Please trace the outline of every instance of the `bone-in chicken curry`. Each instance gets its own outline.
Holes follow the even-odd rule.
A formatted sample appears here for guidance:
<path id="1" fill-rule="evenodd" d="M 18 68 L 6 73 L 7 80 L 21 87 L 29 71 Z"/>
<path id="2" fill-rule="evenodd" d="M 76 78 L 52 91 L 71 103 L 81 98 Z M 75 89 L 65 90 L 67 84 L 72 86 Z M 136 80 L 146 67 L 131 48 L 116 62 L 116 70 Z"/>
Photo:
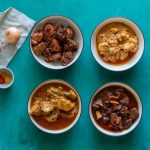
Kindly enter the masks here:
<path id="1" fill-rule="evenodd" d="M 41 88 L 37 90 L 33 96 L 31 101 L 31 105 L 29 114 L 32 115 L 32 116 L 37 123 L 43 127 L 52 130 L 59 130 L 64 128 L 70 125 L 74 120 L 75 119 L 78 112 L 78 106 L 79 108 L 78 101 L 78 96 L 76 92 L 72 89 L 66 85 L 59 83 L 51 83 L 41 87 Z"/>

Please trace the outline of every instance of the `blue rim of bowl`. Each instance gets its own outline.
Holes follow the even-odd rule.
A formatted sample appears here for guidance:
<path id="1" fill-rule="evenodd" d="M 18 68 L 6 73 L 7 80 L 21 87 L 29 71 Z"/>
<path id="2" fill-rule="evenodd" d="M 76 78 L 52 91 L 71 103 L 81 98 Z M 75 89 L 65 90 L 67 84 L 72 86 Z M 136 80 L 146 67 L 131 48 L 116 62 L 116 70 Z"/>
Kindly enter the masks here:
<path id="1" fill-rule="evenodd" d="M 12 70 L 8 68 L 2 67 L 0 67 L 0 70 L 6 70 L 10 73 L 8 74 L 11 74 L 12 78 L 11 82 L 5 87 L 1 87 L 0 85 L 0 89 L 6 89 L 10 87 L 11 87 L 14 82 L 14 74 Z"/>
<path id="2" fill-rule="evenodd" d="M 98 132 L 103 133 L 101 134 L 106 135 L 112 137 L 120 137 L 126 135 L 130 133 L 138 127 L 142 119 L 143 115 L 143 103 L 141 97 L 138 93 L 138 92 L 134 90 L 131 86 L 122 82 L 116 82 L 118 81 L 114 82 L 108 82 L 104 84 L 95 90 L 91 97 L 88 106 L 89 104 L 88 109 L 88 111 L 89 117 L 91 121 L 91 122 Z M 137 95 L 138 96 L 141 103 L 141 107 L 142 109 L 140 119 L 138 123 L 131 131 L 121 135 L 113 135 L 107 134 L 99 130 L 94 124 L 91 117 L 92 114 L 92 118 L 93 116 L 92 111 L 91 104 L 93 100 L 94 96 L 97 92 L 102 90 L 104 86 L 108 86 L 107 85 L 109 86 L 109 84 L 116 84 L 114 83 L 121 84 L 120 86 L 124 85 L 132 89 Z M 105 131 L 105 129 L 101 127 L 98 125 L 100 129 L 101 128 L 104 129 Z M 90 112 L 91 110 L 91 115 L 90 116 Z M 95 120 L 94 117 L 93 119 Z M 111 132 L 110 130 L 109 132 Z"/>
<path id="3" fill-rule="evenodd" d="M 35 60 L 42 66 L 48 69 L 55 70 L 59 70 L 67 68 L 73 65 L 80 57 L 81 56 L 84 49 L 84 37 L 81 29 L 77 23 L 72 19 L 70 19 L 70 18 L 63 15 L 50 15 L 45 17 L 44 17 L 41 19 L 36 23 L 34 25 L 32 28 L 30 34 L 31 32 L 29 40 L 30 50 L 30 51 Z M 38 61 L 36 59 L 33 55 L 34 51 L 33 53 L 31 42 L 31 38 L 33 31 L 38 24 L 43 20 L 49 17 L 62 17 L 67 19 L 71 21 L 76 25 L 79 30 L 81 34 L 81 36 L 83 43 L 80 54 L 74 63 L 70 64 L 71 62 L 66 66 L 63 67 L 58 69 L 59 68 L 54 69 L 56 68 L 51 68 L 47 67 Z"/>
<path id="4" fill-rule="evenodd" d="M 56 135 L 58 134 L 62 134 L 71 130 L 78 122 L 79 121 L 82 114 L 82 102 L 81 97 L 79 93 L 76 89 L 76 88 L 73 87 L 70 83 L 60 79 L 49 79 L 51 80 L 46 80 L 33 88 L 33 91 L 32 89 L 31 93 L 28 98 L 27 105 L 27 115 L 30 119 L 31 121 L 37 129 L 48 134 Z M 78 118 L 75 123 L 72 127 L 65 131 L 60 132 L 58 133 L 59 132 L 54 133 L 54 132 L 53 133 L 47 132 L 46 131 L 41 129 L 42 128 L 37 127 L 36 125 L 32 120 L 30 115 L 29 114 L 28 109 L 29 101 L 31 96 L 36 89 L 36 92 L 39 88 L 37 87 L 41 86 L 47 82 L 52 82 L 53 82 L 53 81 L 57 83 L 57 82 L 61 82 L 59 83 L 63 84 L 65 83 L 68 87 L 68 85 L 78 94 L 80 103 L 81 103 L 81 110 Z M 34 119 L 33 119 L 39 126 L 47 130 L 50 130 L 48 129 L 47 129 L 38 124 Z M 69 126 L 73 123 L 76 118 L 75 118 L 71 124 L 69 124 Z M 62 129 L 59 129 L 62 130 L 68 127 L 68 126 Z M 56 130 L 56 131 L 60 131 L 58 130 Z M 46 83 L 48 84 L 50 83 Z M 53 132 L 54 131 L 55 131 L 54 129 Z"/>
<path id="5" fill-rule="evenodd" d="M 126 17 L 116 16 L 115 17 L 111 17 L 106 19 L 102 21 L 98 24 L 97 24 L 92 32 L 91 39 L 90 40 L 90 44 L 91 52 L 95 60 L 99 65 L 105 69 L 109 70 L 110 71 L 117 72 L 121 72 L 126 71 L 132 68 L 139 62 L 142 57 L 144 53 L 145 47 L 145 38 L 143 32 L 139 26 L 132 20 Z M 112 70 L 105 67 L 99 64 L 99 63 L 95 58 L 93 54 L 91 44 L 92 46 L 91 42 L 92 44 L 92 37 L 96 29 L 99 25 L 105 21 L 106 21 L 110 19 L 115 19 L 116 18 L 121 18 L 126 19 L 130 21 L 137 26 L 141 33 L 143 37 L 143 41 L 144 45 L 142 54 L 138 61 L 131 67 L 123 70 L 118 70 L 120 71 L 116 70 Z"/>

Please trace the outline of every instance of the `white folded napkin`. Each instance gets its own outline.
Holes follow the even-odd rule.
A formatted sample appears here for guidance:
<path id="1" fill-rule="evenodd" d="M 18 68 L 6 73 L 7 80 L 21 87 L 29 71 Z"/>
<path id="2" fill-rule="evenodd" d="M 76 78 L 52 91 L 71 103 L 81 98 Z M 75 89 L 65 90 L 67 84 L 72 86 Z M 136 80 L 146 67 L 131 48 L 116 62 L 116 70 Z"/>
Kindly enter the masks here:
<path id="1" fill-rule="evenodd" d="M 0 49 L 0 67 L 7 67 L 7 66 L 18 50 L 21 47 L 29 33 L 35 22 L 31 19 L 27 17 L 27 16 L 13 8 L 10 8 L 5 11 L 1 13 L 0 11 L 0 43 L 2 43 L 3 47 L 4 48 Z M 21 34 L 21 37 L 19 41 L 16 45 L 7 44 L 5 40 L 5 30 L 9 27 L 17 27 L 19 30 Z"/>

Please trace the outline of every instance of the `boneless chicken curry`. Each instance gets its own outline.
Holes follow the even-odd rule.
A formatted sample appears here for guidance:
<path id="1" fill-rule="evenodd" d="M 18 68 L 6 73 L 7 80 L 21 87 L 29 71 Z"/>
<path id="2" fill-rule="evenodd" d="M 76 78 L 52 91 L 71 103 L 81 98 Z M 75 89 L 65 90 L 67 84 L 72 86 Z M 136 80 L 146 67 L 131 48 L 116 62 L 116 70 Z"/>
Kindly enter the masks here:
<path id="1" fill-rule="evenodd" d="M 115 22 L 106 25 L 100 29 L 99 33 L 97 35 L 96 40 L 97 50 L 99 55 L 102 59 L 104 62 L 115 65 L 121 65 L 126 63 L 131 60 L 137 51 L 138 51 L 139 47 L 138 39 L 135 33 L 129 26 L 119 22 Z"/>
<path id="2" fill-rule="evenodd" d="M 74 120 L 78 112 L 78 96 L 75 91 L 71 89 L 66 85 L 60 84 L 61 83 L 56 83 L 54 84 L 50 84 L 42 86 L 42 87 L 35 92 L 31 101 L 31 105 L 29 114 L 33 117 L 38 124 L 45 128 L 52 130 L 57 130 L 62 129 L 70 125 Z"/>

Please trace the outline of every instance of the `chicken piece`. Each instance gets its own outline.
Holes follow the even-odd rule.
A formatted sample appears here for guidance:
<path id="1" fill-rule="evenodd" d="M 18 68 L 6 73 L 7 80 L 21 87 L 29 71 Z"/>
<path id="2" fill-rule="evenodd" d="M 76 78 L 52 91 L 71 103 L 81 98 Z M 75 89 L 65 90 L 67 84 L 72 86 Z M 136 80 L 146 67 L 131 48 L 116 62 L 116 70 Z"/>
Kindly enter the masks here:
<path id="1" fill-rule="evenodd" d="M 42 42 L 37 45 L 33 47 L 33 50 L 35 54 L 39 56 L 39 55 L 43 55 L 42 54 L 47 47 L 47 44 L 44 42 Z"/>
<path id="2" fill-rule="evenodd" d="M 73 100 L 75 100 L 77 98 L 77 94 L 72 90 L 71 90 L 64 92 L 65 96 Z"/>
<path id="3" fill-rule="evenodd" d="M 111 36 L 111 37 L 107 39 L 108 44 L 111 45 L 117 45 L 118 44 L 118 40 L 117 40 L 116 36 Z"/>
<path id="4" fill-rule="evenodd" d="M 104 52 L 108 51 L 109 49 L 108 45 L 109 47 L 108 43 L 104 42 L 103 43 L 99 43 L 98 45 L 98 49 L 101 53 L 101 51 Z"/>
<path id="5" fill-rule="evenodd" d="M 64 25 L 60 25 L 59 27 L 58 25 L 55 36 L 58 40 L 63 42 L 63 41 L 65 38 L 65 29 L 67 29 L 62 26 Z"/>
<path id="6" fill-rule="evenodd" d="M 139 46 L 137 45 L 132 49 L 129 51 L 133 53 L 137 52 L 137 51 L 139 48 Z"/>
<path id="7" fill-rule="evenodd" d="M 61 52 L 62 49 L 60 44 L 58 40 L 54 38 L 54 40 L 53 38 L 51 44 L 49 48 L 50 48 L 51 52 Z"/>
<path id="8" fill-rule="evenodd" d="M 41 104 L 42 99 L 38 98 L 37 98 L 35 102 L 34 100 L 34 102 L 30 109 L 29 114 L 32 115 L 38 115 L 36 116 L 41 115 L 40 102 Z"/>
<path id="9" fill-rule="evenodd" d="M 120 34 L 120 35 L 124 40 L 128 40 L 129 39 L 129 35 L 127 31 L 122 31 Z"/>
<path id="10" fill-rule="evenodd" d="M 69 39 L 66 41 L 66 43 L 69 47 L 69 51 L 73 51 L 71 52 L 77 51 L 78 47 L 79 49 L 79 45 L 75 40 Z M 65 46 L 65 48 L 66 48 L 66 47 Z"/>
<path id="11" fill-rule="evenodd" d="M 44 30 L 44 40 L 47 41 L 51 41 L 54 36 L 56 32 L 56 26 L 52 23 L 47 23 L 44 27 L 43 32 Z"/>
<path id="12" fill-rule="evenodd" d="M 125 43 L 124 46 L 124 51 L 127 52 L 132 51 L 135 47 L 136 45 L 133 43 Z"/>
<path id="13" fill-rule="evenodd" d="M 51 87 L 47 89 L 47 93 L 50 94 L 48 95 L 54 97 L 55 94 L 55 97 L 59 96 L 63 96 L 64 95 L 63 88 L 61 86 L 57 87 L 51 86 Z"/>
<path id="14" fill-rule="evenodd" d="M 67 112 L 74 108 L 75 107 L 75 103 L 74 103 L 62 96 L 63 97 L 60 97 L 58 98 L 56 103 L 55 106 L 55 107 L 59 109 Z"/>
<path id="15" fill-rule="evenodd" d="M 52 53 L 47 57 L 46 61 L 49 62 L 56 62 L 60 60 L 61 58 L 61 53 Z"/>
<path id="16" fill-rule="evenodd" d="M 40 106 L 41 107 L 41 111 L 43 114 L 47 114 L 52 111 L 54 110 L 54 108 L 53 104 L 49 101 L 41 101 Z"/>
<path id="17" fill-rule="evenodd" d="M 129 54 L 129 53 L 122 51 L 120 51 L 120 60 L 124 60 L 127 59 L 127 58 Z"/>
<path id="18" fill-rule="evenodd" d="M 123 40 L 123 39 L 119 33 L 117 34 L 116 35 L 118 42 L 122 42 Z"/>
<path id="19" fill-rule="evenodd" d="M 38 32 L 34 33 L 31 37 L 31 43 L 32 45 L 36 45 L 41 42 L 44 36 L 43 31 L 39 30 Z"/>
<path id="20" fill-rule="evenodd" d="M 65 51 L 62 55 L 61 60 L 60 60 L 64 66 L 69 64 L 74 58 L 74 53 L 70 51 L 66 52 Z"/>
<path id="21" fill-rule="evenodd" d="M 138 40 L 136 36 L 135 37 L 129 38 L 129 42 L 131 43 L 138 44 Z"/>
<path id="22" fill-rule="evenodd" d="M 55 122 L 57 119 L 59 115 L 60 111 L 57 109 L 54 110 L 49 114 L 45 117 L 44 118 L 49 122 Z"/>
<path id="23" fill-rule="evenodd" d="M 73 39 L 75 34 L 72 28 L 71 27 L 67 27 L 67 29 L 65 31 L 65 38 L 68 39 Z"/>
<path id="24" fill-rule="evenodd" d="M 110 30 L 111 32 L 116 34 L 119 30 L 118 28 L 111 28 Z"/>
<path id="25" fill-rule="evenodd" d="M 120 48 L 118 47 L 110 47 L 109 50 L 111 55 L 113 55 L 117 53 L 118 51 L 119 53 Z"/>
<path id="26" fill-rule="evenodd" d="M 74 117 L 77 113 L 78 111 L 78 107 L 76 105 L 71 111 L 68 112 L 62 111 L 61 110 L 59 115 L 65 118 L 70 118 Z"/>
<path id="27" fill-rule="evenodd" d="M 30 110 L 29 114 L 32 115 L 38 115 L 36 116 L 40 115 L 44 115 L 49 113 L 54 110 L 53 104 L 49 101 L 46 101 L 39 98 L 37 98 L 37 99 L 33 104 L 33 105 Z"/>

